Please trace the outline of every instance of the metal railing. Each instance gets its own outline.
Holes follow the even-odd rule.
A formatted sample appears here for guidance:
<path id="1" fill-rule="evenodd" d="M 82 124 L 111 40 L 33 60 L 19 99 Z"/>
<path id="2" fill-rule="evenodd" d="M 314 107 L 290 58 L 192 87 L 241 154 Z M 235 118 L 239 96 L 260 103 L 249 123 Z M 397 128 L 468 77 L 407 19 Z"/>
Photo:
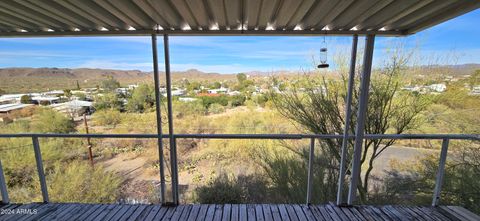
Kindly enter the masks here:
<path id="1" fill-rule="evenodd" d="M 44 170 L 40 146 L 38 139 L 43 138 L 135 138 L 158 139 L 171 138 L 172 149 L 176 149 L 177 139 L 184 139 L 188 138 L 199 139 L 253 139 L 286 140 L 293 140 L 310 139 L 310 144 L 308 162 L 308 175 L 306 203 L 310 204 L 312 201 L 313 178 L 315 139 L 343 139 L 345 135 L 339 134 L 243 134 L 165 134 L 161 135 L 155 134 L 49 134 L 23 133 L 21 134 L 0 134 L 0 138 L 22 138 L 31 137 L 41 189 L 43 200 L 45 202 L 49 202 L 48 190 Z M 480 140 L 480 135 L 454 134 L 365 134 L 364 140 L 373 139 L 415 139 L 442 140 L 442 146 L 440 154 L 439 165 L 436 177 L 435 189 L 433 195 L 432 206 L 437 206 L 439 202 L 441 189 L 444 175 L 446 159 L 450 140 Z M 0 161 L 0 191 L 2 195 L 3 202 L 9 201 L 5 180 Z M 178 204 L 178 179 L 172 179 L 172 197 L 175 204 Z M 172 176 L 178 177 L 177 156 L 176 152 L 171 154 Z M 355 135 L 349 135 L 347 139 L 355 139 Z M 164 176 L 160 179 L 164 180 Z"/>

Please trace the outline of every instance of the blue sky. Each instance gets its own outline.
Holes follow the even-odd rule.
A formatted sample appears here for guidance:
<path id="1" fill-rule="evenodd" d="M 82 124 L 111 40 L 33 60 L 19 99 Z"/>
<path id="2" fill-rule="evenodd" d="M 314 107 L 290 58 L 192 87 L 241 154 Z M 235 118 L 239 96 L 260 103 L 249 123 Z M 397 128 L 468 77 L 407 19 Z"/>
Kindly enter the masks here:
<path id="1" fill-rule="evenodd" d="M 313 60 L 318 61 L 318 53 L 323 37 L 260 37 L 246 36 L 224 37 L 180 37 L 172 36 L 170 40 L 171 63 L 173 70 L 180 71 L 194 68 L 207 72 L 234 73 L 252 71 L 267 71 L 312 69 Z M 135 69 L 146 71 L 152 70 L 150 37 L 63 37 L 61 38 L 6 38 L 0 39 L 0 67 L 56 67 L 77 68 L 82 67 L 120 69 L 128 70 Z M 407 51 L 412 50 L 415 54 L 412 64 L 451 64 L 480 63 L 480 31 L 477 27 L 480 20 L 480 9 L 458 17 L 412 36 L 396 38 L 377 37 L 374 58 L 374 65 L 381 65 L 387 49 L 392 48 L 396 45 L 403 45 Z M 333 63 L 333 56 L 344 55 L 348 56 L 352 37 L 326 37 L 329 50 L 329 62 Z M 163 38 L 159 35 L 159 66 L 163 68 Z M 363 46 L 363 38 L 360 38 L 359 46 Z"/>

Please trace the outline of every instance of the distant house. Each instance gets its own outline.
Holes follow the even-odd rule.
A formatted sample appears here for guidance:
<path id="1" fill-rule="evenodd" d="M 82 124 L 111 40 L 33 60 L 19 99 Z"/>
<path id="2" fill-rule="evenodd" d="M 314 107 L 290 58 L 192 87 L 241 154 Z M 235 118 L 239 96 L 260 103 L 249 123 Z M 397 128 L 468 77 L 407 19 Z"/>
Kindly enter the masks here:
<path id="1" fill-rule="evenodd" d="M 197 100 L 197 98 L 185 97 L 181 97 L 180 96 L 179 101 L 186 102 L 192 102 Z"/>
<path id="2" fill-rule="evenodd" d="M 33 104 L 26 104 L 16 103 L 14 104 L 6 104 L 0 105 L 0 114 L 8 114 L 12 112 L 12 111 L 19 110 L 23 109 L 30 106 L 33 106 Z"/>
<path id="3" fill-rule="evenodd" d="M 34 103 L 42 105 L 50 105 L 58 102 L 60 98 L 59 97 L 45 96 L 34 96 L 36 97 L 32 97 L 31 99 Z"/>
<path id="4" fill-rule="evenodd" d="M 78 117 L 83 115 L 84 114 L 90 114 L 94 112 L 93 106 L 92 102 L 76 100 L 73 100 L 68 102 L 50 105 L 51 108 L 57 111 L 65 114 L 70 117 Z"/>
<path id="5" fill-rule="evenodd" d="M 475 85 L 472 89 L 470 94 L 473 95 L 480 95 L 480 85 L 476 86 Z"/>
<path id="6" fill-rule="evenodd" d="M 444 92 L 446 89 L 447 88 L 445 84 L 431 84 L 433 85 L 429 85 L 428 87 L 431 91 L 436 92 Z"/>
<path id="7" fill-rule="evenodd" d="M 184 96 L 186 93 L 186 91 L 182 89 L 175 89 L 177 90 L 172 90 L 171 93 L 172 96 Z M 165 93 L 162 94 L 165 98 L 167 95 L 166 91 Z"/>
<path id="8" fill-rule="evenodd" d="M 50 91 L 42 93 L 43 95 L 48 96 L 59 96 L 64 95 L 64 91 L 60 90 L 52 90 L 54 91 Z"/>
<path id="9" fill-rule="evenodd" d="M 228 88 L 224 88 L 222 87 L 218 89 L 209 89 L 206 91 L 210 94 L 224 94 L 228 92 L 229 91 Z"/>
<path id="10" fill-rule="evenodd" d="M 413 92 L 419 92 L 421 89 L 421 87 L 417 86 L 405 86 L 400 89 Z"/>
<path id="11" fill-rule="evenodd" d="M 25 95 L 27 95 L 31 97 L 40 96 L 42 95 L 39 93 L 29 93 L 27 94 L 5 94 L 1 96 L 0 95 L 0 100 L 7 100 L 11 103 L 20 103 L 21 97 Z"/>
<path id="12" fill-rule="evenodd" d="M 3 98 L 1 95 L 0 97 L 0 105 L 7 104 L 17 103 L 17 100 L 12 98 Z"/>
<path id="13" fill-rule="evenodd" d="M 242 93 L 239 91 L 231 91 L 227 93 L 229 94 L 228 95 L 232 96 L 239 95 Z"/>
<path id="14" fill-rule="evenodd" d="M 132 90 L 138 87 L 140 85 L 136 84 L 129 84 L 131 85 L 127 85 L 127 88 L 130 90 Z"/>

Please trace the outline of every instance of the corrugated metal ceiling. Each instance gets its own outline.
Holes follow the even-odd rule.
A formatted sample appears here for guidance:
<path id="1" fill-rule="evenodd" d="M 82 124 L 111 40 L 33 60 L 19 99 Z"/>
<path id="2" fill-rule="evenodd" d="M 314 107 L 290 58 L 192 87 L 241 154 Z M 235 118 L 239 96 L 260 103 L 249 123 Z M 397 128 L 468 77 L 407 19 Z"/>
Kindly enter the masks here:
<path id="1" fill-rule="evenodd" d="M 150 34 L 154 32 L 188 35 L 216 34 L 287 35 L 330 34 L 334 35 L 351 34 L 408 35 L 422 30 L 473 10 L 480 7 L 480 0 L 1 0 L 0 5 L 0 36 L 78 35 Z"/>

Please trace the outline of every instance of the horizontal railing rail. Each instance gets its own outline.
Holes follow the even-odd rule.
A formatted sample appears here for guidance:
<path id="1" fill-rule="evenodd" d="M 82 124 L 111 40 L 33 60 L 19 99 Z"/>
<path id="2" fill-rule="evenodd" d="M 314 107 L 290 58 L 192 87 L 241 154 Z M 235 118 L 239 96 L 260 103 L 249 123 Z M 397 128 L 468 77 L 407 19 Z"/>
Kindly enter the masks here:
<path id="1" fill-rule="evenodd" d="M 309 138 L 328 139 L 343 139 L 343 135 L 339 134 L 175 134 L 172 136 L 176 138 L 209 139 L 305 139 Z M 0 134 L 0 138 L 29 138 L 33 137 L 44 138 L 143 138 L 147 139 L 154 138 L 169 138 L 168 134 L 159 135 L 155 134 L 73 134 L 51 133 L 18 133 L 16 134 Z M 466 140 L 480 140 L 480 134 L 365 134 L 364 139 L 418 139 L 441 140 L 445 139 Z M 348 139 L 354 139 L 356 135 L 349 135 Z"/>
<path id="2" fill-rule="evenodd" d="M 174 138 L 172 143 L 176 149 L 176 139 L 258 139 L 281 140 L 293 140 L 310 139 L 310 144 L 308 162 L 308 175 L 306 203 L 310 204 L 312 200 L 312 196 L 314 157 L 315 139 L 344 139 L 344 134 L 172 134 L 112 134 L 71 134 L 49 133 L 19 133 L 15 134 L 0 134 L 0 138 L 31 138 L 34 151 L 41 189 L 44 202 L 48 202 L 49 199 L 44 170 L 42 157 L 38 138 L 109 138 L 130 139 L 134 138 L 138 139 L 169 138 Z M 404 139 L 425 140 L 442 140 L 442 147 L 440 152 L 439 167 L 437 173 L 432 205 L 437 206 L 440 198 L 441 186 L 442 186 L 445 167 L 448 148 L 450 140 L 471 140 L 480 141 L 480 135 L 476 134 L 365 134 L 364 140 L 381 139 L 389 139 L 400 140 Z M 178 199 L 178 179 L 177 183 L 173 183 L 173 188 L 172 192 L 177 195 L 176 199 Z M 3 195 L 8 197 L 5 185 L 0 184 Z M 172 175 L 178 174 L 177 167 L 172 167 Z M 175 153 L 170 161 L 177 162 L 177 157 Z M 347 139 L 355 139 L 355 135 L 347 135 Z M 0 177 L 4 177 L 1 173 Z"/>

